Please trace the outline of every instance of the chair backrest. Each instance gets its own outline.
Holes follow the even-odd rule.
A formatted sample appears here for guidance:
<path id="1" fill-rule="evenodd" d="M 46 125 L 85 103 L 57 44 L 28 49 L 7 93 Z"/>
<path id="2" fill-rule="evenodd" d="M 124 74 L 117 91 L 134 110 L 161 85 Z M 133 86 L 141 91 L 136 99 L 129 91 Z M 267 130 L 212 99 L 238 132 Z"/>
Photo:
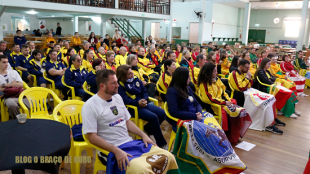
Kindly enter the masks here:
<path id="1" fill-rule="evenodd" d="M 88 90 L 88 85 L 86 81 L 83 83 L 83 88 L 85 92 L 92 96 L 96 95 L 95 94 Z"/>
<path id="2" fill-rule="evenodd" d="M 164 105 L 164 110 L 166 114 L 170 119 L 176 121 L 177 123 L 179 119 L 175 118 L 176 117 L 171 116 L 168 110 L 168 105 L 166 101 Z"/>
<path id="3" fill-rule="evenodd" d="M 54 81 L 48 78 L 47 76 L 47 72 L 45 71 L 44 70 L 43 75 L 44 79 L 49 82 L 50 82 L 52 87 L 50 88 L 55 89 L 55 85 Z"/>
<path id="4" fill-rule="evenodd" d="M 82 123 L 82 118 L 81 111 L 84 104 L 84 102 L 83 101 L 75 100 L 68 100 L 64 101 L 55 107 L 53 111 L 53 116 L 54 120 L 59 121 L 70 126 L 70 128 L 76 124 L 78 124 Z"/>
<path id="5" fill-rule="evenodd" d="M 27 89 L 20 94 L 19 99 L 19 103 L 25 111 L 25 109 L 26 107 L 22 101 L 25 96 L 28 99 L 30 107 L 29 116 L 30 118 L 33 117 L 37 118 L 46 116 L 47 114 L 48 116 L 47 102 L 49 93 L 51 95 L 52 95 L 54 102 L 55 103 L 60 103 L 62 102 L 56 94 L 51 90 L 46 88 L 40 87 L 34 87 Z"/>
<path id="6" fill-rule="evenodd" d="M 159 93 L 166 94 L 166 92 L 161 89 L 158 82 L 156 84 L 156 88 Z"/>

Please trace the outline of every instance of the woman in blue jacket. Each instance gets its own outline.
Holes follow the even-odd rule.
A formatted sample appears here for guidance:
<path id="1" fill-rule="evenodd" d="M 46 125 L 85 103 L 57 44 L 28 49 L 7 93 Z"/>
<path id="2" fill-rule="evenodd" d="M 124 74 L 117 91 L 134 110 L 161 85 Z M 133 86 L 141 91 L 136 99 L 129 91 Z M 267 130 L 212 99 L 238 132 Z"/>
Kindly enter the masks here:
<path id="1" fill-rule="evenodd" d="M 160 127 L 160 124 L 165 120 L 166 116 L 164 110 L 154 105 L 149 103 L 148 99 L 148 95 L 147 91 L 142 82 L 136 75 L 135 77 L 130 65 L 122 65 L 117 68 L 116 74 L 118 79 L 119 87 L 118 92 L 123 99 L 125 105 L 132 105 L 138 107 L 138 114 L 141 119 L 148 121 L 148 123 L 144 126 L 144 130 L 150 135 L 153 135 L 155 139 L 158 146 L 164 149 L 168 149 L 166 140 L 165 140 Z M 134 115 L 131 109 L 128 110 L 132 116 Z"/>
<path id="2" fill-rule="evenodd" d="M 75 91 L 75 95 L 78 96 L 82 97 L 82 100 L 85 101 L 92 96 L 90 96 L 90 95 L 85 92 L 83 88 L 83 84 L 85 81 L 88 73 L 86 69 L 82 66 L 81 65 L 82 60 L 80 56 L 76 54 L 70 57 L 69 66 L 65 72 L 64 76 L 64 80 L 67 85 L 74 87 Z M 68 90 L 67 94 L 71 91 L 69 90 Z"/>
<path id="3" fill-rule="evenodd" d="M 202 118 L 202 108 L 198 101 L 196 99 L 192 90 L 189 86 L 190 80 L 189 72 L 188 68 L 184 67 L 178 67 L 174 72 L 170 83 L 167 92 L 166 97 L 168 108 L 170 115 L 176 118 L 183 120 L 196 120 L 200 121 Z M 176 132 L 177 128 L 177 123 L 174 121 L 168 118 L 167 120 L 172 126 L 173 131 Z"/>
<path id="4" fill-rule="evenodd" d="M 92 71 L 88 73 L 86 80 L 87 83 L 90 87 L 90 91 L 95 94 L 96 94 L 98 90 L 97 91 L 96 76 L 97 71 L 104 69 L 105 69 L 105 64 L 103 60 L 104 59 L 97 58 L 99 59 L 94 59 L 92 65 L 93 69 Z"/>

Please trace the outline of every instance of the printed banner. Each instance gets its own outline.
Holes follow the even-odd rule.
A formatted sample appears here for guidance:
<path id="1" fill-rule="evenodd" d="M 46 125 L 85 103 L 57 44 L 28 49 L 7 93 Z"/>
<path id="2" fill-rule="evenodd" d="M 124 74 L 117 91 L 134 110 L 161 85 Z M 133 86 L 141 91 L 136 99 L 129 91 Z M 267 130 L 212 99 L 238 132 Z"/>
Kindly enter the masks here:
<path id="1" fill-rule="evenodd" d="M 46 29 L 46 21 L 44 20 L 39 20 L 39 26 L 40 30 L 42 30 Z"/>

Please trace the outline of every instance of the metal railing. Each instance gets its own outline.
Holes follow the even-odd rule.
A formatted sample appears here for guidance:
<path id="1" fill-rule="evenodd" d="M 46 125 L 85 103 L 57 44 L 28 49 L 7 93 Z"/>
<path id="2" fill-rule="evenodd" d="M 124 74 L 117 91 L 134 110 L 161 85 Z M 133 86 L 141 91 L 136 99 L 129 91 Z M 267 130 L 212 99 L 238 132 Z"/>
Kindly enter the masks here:
<path id="1" fill-rule="evenodd" d="M 163 2 L 159 0 L 119 0 L 119 9 L 129 10 L 134 11 L 145 12 L 152 13 L 169 15 L 170 14 L 170 0 L 169 1 L 169 2 Z M 115 0 L 33 0 L 36 1 L 49 2 L 58 3 L 69 4 L 78 5 L 89 6 L 98 7 L 111 8 L 115 8 Z"/>

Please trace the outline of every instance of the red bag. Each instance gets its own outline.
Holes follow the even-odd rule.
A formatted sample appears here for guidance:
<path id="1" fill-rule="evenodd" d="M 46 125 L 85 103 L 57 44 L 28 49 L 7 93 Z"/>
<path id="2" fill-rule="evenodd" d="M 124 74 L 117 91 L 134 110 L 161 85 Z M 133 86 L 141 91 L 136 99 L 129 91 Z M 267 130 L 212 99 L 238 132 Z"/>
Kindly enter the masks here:
<path id="1" fill-rule="evenodd" d="M 24 90 L 22 87 L 8 87 L 6 88 L 5 88 L 3 92 L 5 93 L 5 98 L 18 98 L 19 96 Z"/>

